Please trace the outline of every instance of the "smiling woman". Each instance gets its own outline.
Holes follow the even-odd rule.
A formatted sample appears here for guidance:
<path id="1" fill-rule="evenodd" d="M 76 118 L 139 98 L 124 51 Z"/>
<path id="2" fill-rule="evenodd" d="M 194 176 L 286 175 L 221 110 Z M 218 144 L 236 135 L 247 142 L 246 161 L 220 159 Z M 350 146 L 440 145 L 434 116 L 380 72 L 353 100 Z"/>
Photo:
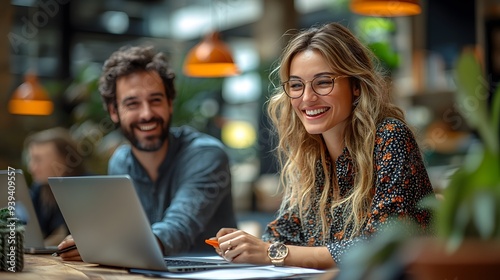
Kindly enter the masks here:
<path id="1" fill-rule="evenodd" d="M 319 51 L 311 50 L 306 50 L 295 55 L 290 65 L 290 79 L 288 82 L 292 87 L 286 92 L 288 96 L 293 95 L 291 103 L 296 114 L 298 116 L 308 133 L 313 134 L 328 133 L 327 131 L 335 127 L 336 132 L 344 128 L 353 106 L 353 95 L 359 96 L 359 89 L 353 90 L 349 82 L 345 75 L 336 75 L 332 73 L 331 68 L 327 63 Z M 311 86 L 307 87 L 304 82 L 300 81 L 296 87 L 297 79 L 311 79 Z M 337 158 L 341 151 L 340 149 L 334 149 L 339 151 L 339 154 L 335 154 L 333 158 Z M 335 137 L 335 133 L 331 136 Z"/>
<path id="2" fill-rule="evenodd" d="M 433 192 L 415 137 L 405 122 L 402 111 L 390 102 L 389 93 L 382 74 L 378 70 L 374 56 L 348 29 L 336 22 L 302 31 L 292 38 L 283 51 L 279 65 L 273 72 L 282 82 L 268 101 L 268 113 L 279 137 L 277 150 L 281 167 L 280 174 L 284 195 L 276 220 L 269 223 L 261 240 L 241 230 L 227 228 L 221 229 L 216 235 L 220 248 L 219 253 L 227 259 L 236 262 L 300 266 L 326 269 L 342 263 L 345 252 L 364 240 L 368 240 L 385 225 L 393 223 L 393 216 L 400 220 L 413 220 L 418 224 L 417 233 L 426 233 L 430 218 L 430 213 L 418 207 L 419 200 Z"/>

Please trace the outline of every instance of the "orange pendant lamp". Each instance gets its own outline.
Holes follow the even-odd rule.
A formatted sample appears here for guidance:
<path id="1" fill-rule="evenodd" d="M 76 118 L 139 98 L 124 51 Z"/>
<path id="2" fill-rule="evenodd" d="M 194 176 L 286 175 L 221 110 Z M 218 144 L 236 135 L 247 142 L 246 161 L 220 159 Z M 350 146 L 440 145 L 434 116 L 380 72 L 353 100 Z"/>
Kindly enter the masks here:
<path id="1" fill-rule="evenodd" d="M 25 76 L 25 82 L 20 85 L 15 91 L 8 104 L 8 109 L 11 114 L 28 115 L 48 115 L 52 114 L 54 108 L 53 103 L 48 96 L 46 91 L 39 83 L 37 77 L 34 73 L 28 72 Z"/>
<path id="2" fill-rule="evenodd" d="M 209 78 L 214 77 L 221 77 L 234 76 L 240 74 L 240 72 L 237 66 L 234 62 L 230 49 L 219 39 L 219 32 L 212 32 L 205 36 L 202 42 L 196 45 L 188 54 L 184 63 L 183 71 L 185 75 L 193 77 Z"/>
<path id="3" fill-rule="evenodd" d="M 358 14 L 362 15 L 373 16 L 390 17 L 403 16 L 409 16 L 416 15 L 421 13 L 421 8 L 419 0 L 351 0 L 350 7 L 351 11 Z"/>

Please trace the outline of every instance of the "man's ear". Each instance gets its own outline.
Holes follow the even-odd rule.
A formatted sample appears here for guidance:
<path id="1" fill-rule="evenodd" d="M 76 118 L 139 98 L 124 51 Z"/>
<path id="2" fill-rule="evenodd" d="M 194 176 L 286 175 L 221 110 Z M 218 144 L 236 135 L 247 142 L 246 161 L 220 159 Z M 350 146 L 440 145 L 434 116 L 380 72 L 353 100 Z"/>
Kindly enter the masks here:
<path id="1" fill-rule="evenodd" d="M 116 105 L 114 104 L 108 104 L 107 106 L 109 114 L 111 119 L 115 124 L 119 122 L 119 117 Z"/>

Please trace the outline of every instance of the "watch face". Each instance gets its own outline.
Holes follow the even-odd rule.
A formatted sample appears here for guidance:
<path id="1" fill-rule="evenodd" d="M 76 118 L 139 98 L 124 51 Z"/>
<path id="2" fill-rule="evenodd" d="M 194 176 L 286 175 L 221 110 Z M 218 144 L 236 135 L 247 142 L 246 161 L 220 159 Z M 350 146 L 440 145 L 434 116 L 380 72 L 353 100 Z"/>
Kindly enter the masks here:
<path id="1" fill-rule="evenodd" d="M 274 243 L 276 244 L 272 244 L 269 248 L 269 257 L 273 259 L 278 259 L 286 257 L 288 249 L 284 244 L 280 243 Z"/>

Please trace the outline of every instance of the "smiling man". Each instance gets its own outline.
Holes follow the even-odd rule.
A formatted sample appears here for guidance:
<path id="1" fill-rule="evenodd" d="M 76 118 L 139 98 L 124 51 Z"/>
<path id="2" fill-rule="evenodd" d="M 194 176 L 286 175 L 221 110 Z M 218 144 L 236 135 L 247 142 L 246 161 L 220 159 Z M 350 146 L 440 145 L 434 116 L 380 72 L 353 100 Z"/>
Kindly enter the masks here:
<path id="1" fill-rule="evenodd" d="M 106 108 L 113 122 L 119 127 L 129 143 L 118 148 L 109 161 L 108 170 L 109 175 L 128 174 L 132 178 L 143 207 L 149 219 L 153 231 L 165 255 L 190 252 L 212 251 L 211 247 L 205 244 L 204 240 L 215 234 L 220 227 L 236 224 L 233 209 L 231 191 L 231 178 L 228 157 L 221 142 L 215 138 L 197 131 L 188 126 L 170 127 L 173 110 L 173 102 L 176 95 L 174 84 L 175 75 L 172 71 L 163 53 L 158 53 L 151 47 L 126 47 L 117 51 L 105 62 L 99 84 L 100 92 Z M 65 260 L 77 260 L 81 259 L 76 249 L 60 255 Z M 60 250 L 75 243 L 70 237 L 59 245 Z"/>

